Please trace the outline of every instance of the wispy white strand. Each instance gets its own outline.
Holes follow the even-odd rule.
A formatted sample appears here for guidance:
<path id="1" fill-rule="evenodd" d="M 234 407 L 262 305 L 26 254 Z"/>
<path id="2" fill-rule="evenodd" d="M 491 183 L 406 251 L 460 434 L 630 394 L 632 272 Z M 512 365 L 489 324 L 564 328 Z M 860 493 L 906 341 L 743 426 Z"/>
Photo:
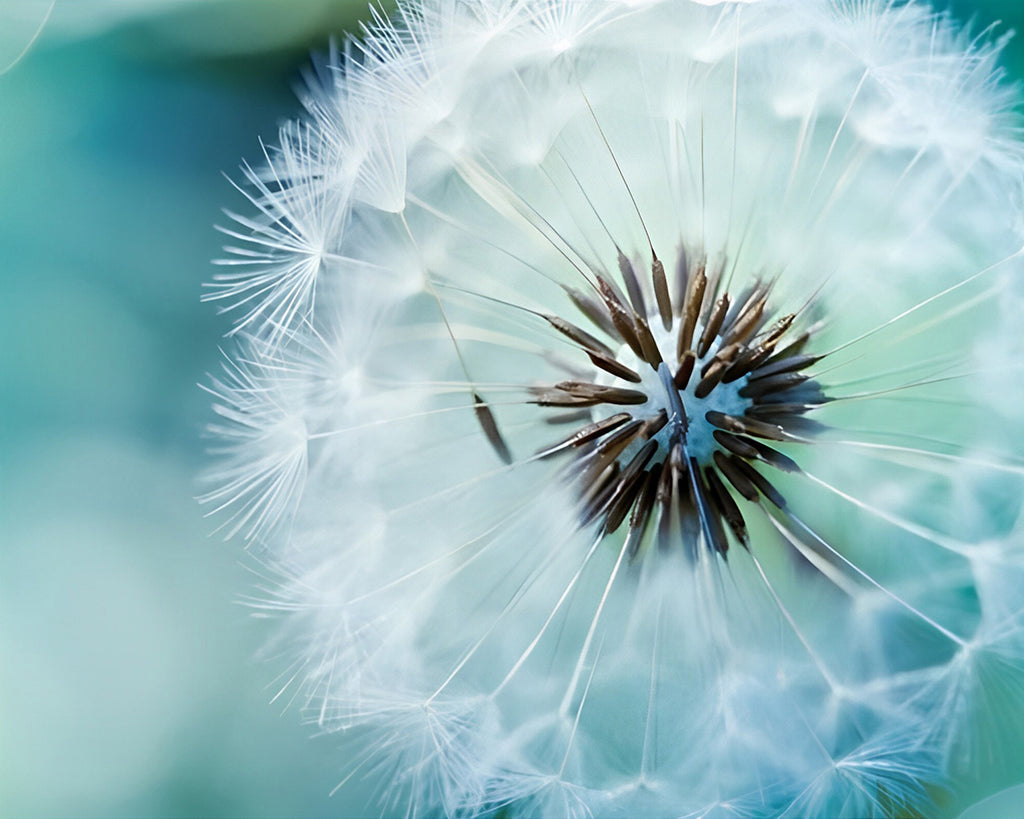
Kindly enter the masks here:
<path id="1" fill-rule="evenodd" d="M 993 790 L 1012 782 L 1024 701 L 1024 404 L 1018 399 L 1024 296 L 1024 151 L 1015 90 L 1002 79 L 999 32 L 966 33 L 922 3 L 873 0 L 407 0 L 389 21 L 376 9 L 359 38 L 332 49 L 304 78 L 305 121 L 288 125 L 239 182 L 251 215 L 230 213 L 228 256 L 204 296 L 233 317 L 234 346 L 210 386 L 218 462 L 203 500 L 227 533 L 257 544 L 263 566 L 253 609 L 283 621 L 272 650 L 284 669 L 272 689 L 324 731 L 361 730 L 366 742 L 340 767 L 339 782 L 374 777 L 382 813 L 409 816 L 873 816 L 957 810 L 986 770 Z M 680 315 L 661 325 L 655 255 L 678 308 L 699 265 L 733 297 L 723 328 L 744 315 L 755 282 L 770 283 L 769 309 L 809 331 L 807 383 L 787 388 L 784 434 L 772 436 L 773 405 L 761 403 L 770 455 L 745 455 L 754 478 L 713 471 L 726 453 L 705 411 L 744 414 L 757 371 L 695 394 L 702 371 L 673 393 Z M 581 456 L 572 434 L 619 411 L 650 421 L 662 409 L 685 463 L 671 467 L 670 433 L 655 432 L 658 491 L 682 501 L 655 516 L 644 533 L 636 500 L 616 535 L 600 529 L 631 485 L 626 464 L 642 444 L 630 444 L 606 485 L 588 471 L 602 453 Z M 646 322 L 666 368 L 659 375 L 601 309 L 604 288 Z M 577 382 L 642 392 L 645 403 L 547 408 L 552 390 Z M 610 499 L 596 517 L 585 511 L 607 484 Z"/>

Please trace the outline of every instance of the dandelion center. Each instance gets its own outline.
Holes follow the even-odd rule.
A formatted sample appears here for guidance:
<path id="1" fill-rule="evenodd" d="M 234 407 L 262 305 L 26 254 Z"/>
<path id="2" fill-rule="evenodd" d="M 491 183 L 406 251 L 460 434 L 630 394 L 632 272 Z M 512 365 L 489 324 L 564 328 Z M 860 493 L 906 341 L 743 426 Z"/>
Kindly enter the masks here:
<path id="1" fill-rule="evenodd" d="M 700 541 L 724 557 L 732 537 L 747 547 L 747 526 L 735 495 L 756 504 L 767 502 L 781 509 L 786 501 L 761 468 L 793 472 L 800 468 L 774 445 L 784 442 L 806 442 L 814 426 L 804 415 L 828 400 L 807 370 L 823 357 L 803 352 L 814 329 L 794 330 L 800 317 L 794 313 L 776 316 L 771 309 L 771 283 L 758 280 L 736 294 L 729 291 L 725 264 L 709 269 L 706 257 L 690 266 L 686 250 L 680 251 L 671 288 L 658 255 L 652 253 L 649 281 L 637 275 L 637 265 L 619 251 L 618 266 L 625 293 L 609 278 L 594 274 L 593 296 L 574 290 L 572 299 L 594 329 L 619 342 L 615 350 L 586 329 L 554 316 L 545 316 L 551 325 L 575 342 L 596 368 L 592 380 L 568 380 L 535 389 L 535 404 L 561 411 L 549 419 L 553 423 L 581 423 L 572 434 L 540 453 L 545 457 L 570 452 L 574 457 L 564 474 L 579 487 L 581 525 L 597 522 L 606 533 L 616 532 L 628 519 L 627 554 L 635 559 L 654 521 L 659 550 L 680 548 L 694 558 Z M 489 430 L 498 447 L 498 432 Z"/>

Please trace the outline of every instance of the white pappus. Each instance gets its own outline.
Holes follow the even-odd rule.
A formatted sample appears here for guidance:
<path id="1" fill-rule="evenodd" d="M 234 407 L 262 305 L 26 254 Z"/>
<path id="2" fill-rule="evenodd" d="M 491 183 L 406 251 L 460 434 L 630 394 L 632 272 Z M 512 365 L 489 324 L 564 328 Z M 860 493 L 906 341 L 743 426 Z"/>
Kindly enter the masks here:
<path id="1" fill-rule="evenodd" d="M 575 0 L 408 0 L 308 75 L 305 121 L 287 125 L 259 168 L 244 167 L 252 215 L 235 217 L 229 257 L 206 293 L 236 319 L 224 374 L 212 382 L 221 454 L 207 499 L 265 566 L 267 581 L 253 605 L 284 620 L 276 647 L 288 660 L 284 689 L 325 732 L 362 726 L 362 752 L 339 760 L 340 777 L 378 777 L 381 812 L 409 816 L 879 816 L 950 812 L 1019 777 L 1024 715 L 1024 332 L 1024 152 L 1011 89 L 997 70 L 1000 41 L 968 35 L 921 3 L 877 0 Z"/>

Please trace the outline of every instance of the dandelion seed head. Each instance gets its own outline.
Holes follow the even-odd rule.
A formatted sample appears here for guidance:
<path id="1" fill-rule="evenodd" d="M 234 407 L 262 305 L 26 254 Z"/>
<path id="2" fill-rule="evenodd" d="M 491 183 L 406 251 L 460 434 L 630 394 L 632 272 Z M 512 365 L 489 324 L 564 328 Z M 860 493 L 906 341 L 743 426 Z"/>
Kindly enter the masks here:
<path id="1" fill-rule="evenodd" d="M 653 0 L 612 2 L 407 2 L 307 73 L 304 123 L 285 127 L 261 170 L 242 170 L 252 215 L 228 229 L 234 267 L 209 292 L 235 319 L 236 350 L 211 386 L 221 419 L 213 431 L 224 451 L 207 501 L 254 546 L 268 579 L 252 604 L 284 621 L 273 648 L 291 663 L 282 689 L 322 731 L 362 730 L 367 741 L 338 778 L 379 777 L 381 810 L 409 815 L 878 816 L 929 810 L 933 798 L 955 813 L 958 784 L 987 765 L 1004 785 L 1014 774 L 992 760 L 1013 743 L 999 710 L 1020 717 L 1024 674 L 1021 501 L 1024 496 L 1024 402 L 1019 401 L 1022 153 L 1013 90 L 1000 80 L 998 36 L 969 36 L 920 3 Z"/>

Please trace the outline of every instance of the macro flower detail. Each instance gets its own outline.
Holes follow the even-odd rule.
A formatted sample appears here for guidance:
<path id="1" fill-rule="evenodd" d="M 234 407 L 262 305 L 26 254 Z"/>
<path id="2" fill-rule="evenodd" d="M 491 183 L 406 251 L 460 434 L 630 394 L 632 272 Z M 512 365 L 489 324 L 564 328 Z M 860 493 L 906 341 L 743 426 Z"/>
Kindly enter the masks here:
<path id="1" fill-rule="evenodd" d="M 630 261 L 619 252 L 619 269 L 629 295 L 628 302 L 612 283 L 595 273 L 599 301 L 586 304 L 582 293 L 574 294 L 580 309 L 623 348 L 618 353 L 581 328 L 554 316 L 543 318 L 578 345 L 595 367 L 627 386 L 572 380 L 534 389 L 537 405 L 557 408 L 636 407 L 593 420 L 591 409 L 548 419 L 561 423 L 588 422 L 565 439 L 541 452 L 546 457 L 570 449 L 583 450 L 571 469 L 580 472 L 583 485 L 582 523 L 600 518 L 605 532 L 615 532 L 630 515 L 626 554 L 635 559 L 653 514 L 659 522 L 658 546 L 665 551 L 678 541 L 692 554 L 699 541 L 724 556 L 730 547 L 724 526 L 746 547 L 747 531 L 743 514 L 726 485 L 748 501 L 759 503 L 763 497 L 781 510 L 786 500 L 752 464 L 760 462 L 788 472 L 798 468 L 792 460 L 762 441 L 803 441 L 795 430 L 808 428 L 804 414 L 827 399 L 805 370 L 821 358 L 802 353 L 811 332 L 786 339 L 797 315 L 789 314 L 767 327 L 769 286 L 756 281 L 738 299 L 716 294 L 722 271 L 713 274 L 710 286 L 704 261 L 690 275 L 685 252 L 679 256 L 675 309 L 662 262 L 654 255 L 647 297 Z M 660 345 L 650 325 L 659 322 L 666 336 Z M 646 301 L 653 297 L 658 315 L 647 317 Z M 496 439 L 497 452 L 507 461 L 507 445 Z M 672 514 L 679 516 L 683 532 L 673 532 Z M 675 351 L 666 362 L 660 347 Z M 622 362 L 624 356 L 636 365 L 635 369 Z"/>
<path id="2" fill-rule="evenodd" d="M 1024 336 L 1024 156 L 1011 89 L 996 69 L 1000 43 L 970 38 L 924 5 L 866 0 L 642 0 L 423 0 L 405 3 L 308 73 L 304 121 L 286 125 L 262 168 L 243 167 L 254 216 L 235 216 L 230 257 L 206 294 L 235 319 L 225 374 L 213 379 L 220 461 L 207 502 L 247 541 L 267 580 L 252 605 L 283 620 L 273 647 L 288 661 L 282 688 L 322 730 L 359 737 L 339 759 L 339 783 L 372 778 L 385 816 L 832 816 L 947 815 L 1020 778 L 1024 711 Z"/>

